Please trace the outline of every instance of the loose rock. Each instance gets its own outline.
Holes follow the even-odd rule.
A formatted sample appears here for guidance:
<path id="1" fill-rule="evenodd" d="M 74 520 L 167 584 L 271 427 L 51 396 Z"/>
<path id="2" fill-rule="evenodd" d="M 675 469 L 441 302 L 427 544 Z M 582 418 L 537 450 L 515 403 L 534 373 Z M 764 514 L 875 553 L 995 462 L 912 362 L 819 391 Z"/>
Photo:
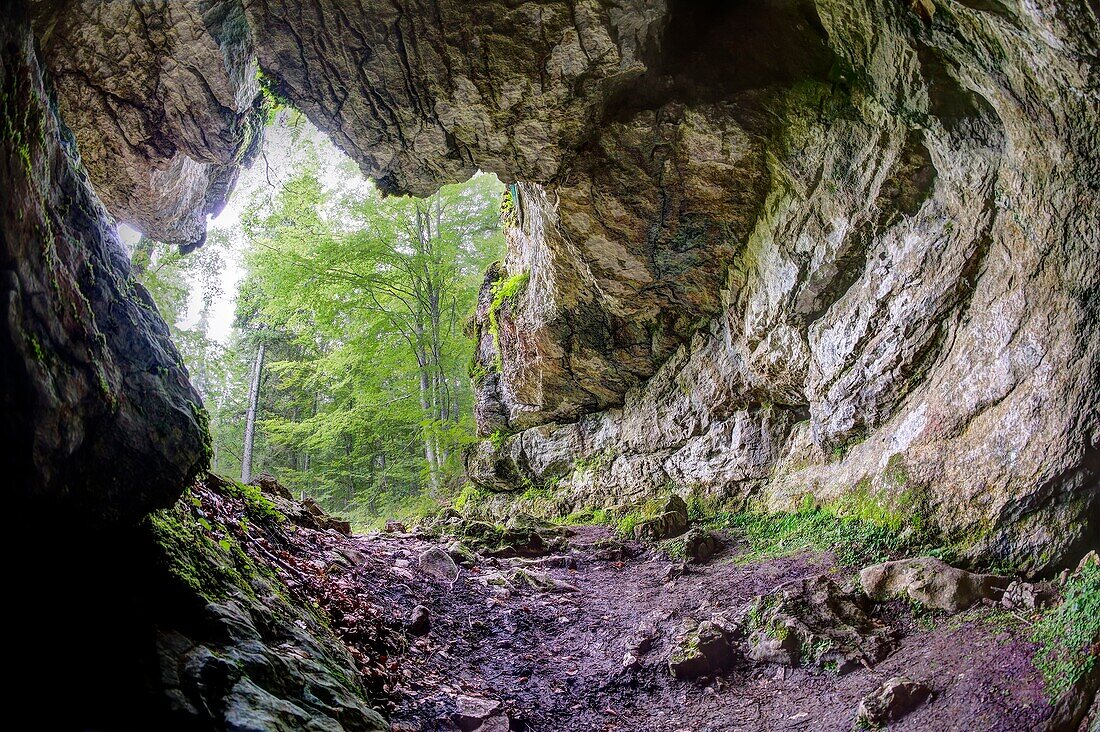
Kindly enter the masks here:
<path id="1" fill-rule="evenodd" d="M 496 716 L 501 709 L 501 703 L 496 700 L 470 696 L 459 696 L 456 705 L 456 710 L 452 718 L 459 728 L 468 732 L 472 732 L 478 729 L 491 718 Z"/>
<path id="2" fill-rule="evenodd" d="M 418 559 L 418 566 L 423 572 L 439 579 L 450 581 L 454 580 L 458 574 L 458 567 L 448 553 L 440 548 L 434 547 L 422 553 Z"/>
<path id="3" fill-rule="evenodd" d="M 698 564 L 705 563 L 720 550 L 722 545 L 718 537 L 714 533 L 697 529 L 691 529 L 685 537 L 685 553 L 690 562 Z"/>
<path id="4" fill-rule="evenodd" d="M 734 653 L 727 631 L 717 623 L 712 621 L 705 621 L 682 637 L 676 648 L 670 653 L 668 662 L 670 674 L 679 679 L 693 679 L 727 669 L 733 663 Z"/>
<path id="5" fill-rule="evenodd" d="M 686 514 L 678 512 L 668 512 L 638 524 L 634 528 L 634 535 L 636 539 L 654 541 L 670 538 L 678 536 L 686 531 L 688 525 Z"/>
<path id="6" fill-rule="evenodd" d="M 878 727 L 888 722 L 898 720 L 911 712 L 929 699 L 933 690 L 924 682 L 911 680 L 905 677 L 894 677 L 885 682 L 881 687 L 862 699 L 857 712 L 857 720 L 865 726 Z"/>
<path id="7" fill-rule="evenodd" d="M 427 607 L 421 605 L 417 605 L 410 614 L 407 624 L 407 629 L 412 635 L 419 636 L 426 635 L 430 629 L 430 613 Z"/>
<path id="8" fill-rule="evenodd" d="M 994 575 L 972 573 L 952 567 L 934 557 L 920 557 L 870 566 L 860 571 L 860 583 L 868 596 L 877 600 L 886 600 L 898 597 L 907 597 L 926 606 L 952 612 L 964 610 L 982 600 L 999 601 L 1010 582 L 1010 578 Z"/>
<path id="9" fill-rule="evenodd" d="M 1017 580 L 1010 583 L 1001 600 L 1002 607 L 1012 610 L 1033 610 L 1050 605 L 1057 593 L 1053 585 L 1047 582 L 1031 583 Z"/>

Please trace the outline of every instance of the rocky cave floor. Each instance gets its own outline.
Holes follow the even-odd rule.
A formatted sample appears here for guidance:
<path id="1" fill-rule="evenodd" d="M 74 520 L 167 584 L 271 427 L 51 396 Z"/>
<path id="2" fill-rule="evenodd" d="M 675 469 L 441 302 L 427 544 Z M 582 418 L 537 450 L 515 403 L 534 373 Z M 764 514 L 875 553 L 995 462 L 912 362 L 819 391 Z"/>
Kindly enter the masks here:
<path id="1" fill-rule="evenodd" d="M 472 552 L 440 528 L 348 535 L 331 527 L 340 523 L 325 518 L 253 524 L 243 545 L 262 552 L 288 587 L 326 610 L 335 631 L 348 644 L 371 694 L 386 699 L 384 711 L 394 730 L 844 730 L 856 729 L 859 701 L 892 677 L 902 676 L 928 684 L 931 698 L 888 727 L 892 730 L 1037 730 L 1052 714 L 1022 618 L 987 602 L 960 613 L 922 612 L 905 600 L 868 604 L 871 625 L 891 640 L 889 653 L 878 663 L 861 662 L 844 674 L 809 664 L 807 668 L 750 661 L 743 653 L 729 653 L 719 673 L 694 667 L 674 678 L 668 665 L 696 621 L 734 616 L 756 598 L 790 582 L 824 575 L 842 586 L 858 568 L 839 566 L 832 554 L 805 553 L 749 563 L 738 561 L 744 550 L 732 536 L 709 562 L 689 565 L 650 544 L 621 540 L 605 526 L 560 527 L 527 534 L 523 546 L 500 552 L 530 555 L 495 558 Z M 455 528 L 467 519 L 443 516 Z M 282 509 L 297 503 L 277 499 Z"/>
<path id="2" fill-rule="evenodd" d="M 425 603 L 433 620 L 431 630 L 398 660 L 401 680 L 395 689 L 394 728 L 404 730 L 449 730 L 459 694 L 500 702 L 514 729 L 615 730 L 852 730 L 860 699 L 894 675 L 930 681 L 936 698 L 890 727 L 897 730 L 1035 730 L 1049 712 L 1039 674 L 1031 665 L 1031 646 L 1010 630 L 1000 630 L 985 622 L 992 612 L 983 608 L 932 626 L 919 627 L 900 602 L 881 607 L 882 617 L 903 633 L 900 645 L 884 663 L 845 674 L 768 665 L 743 665 L 717 676 L 681 681 L 670 676 L 668 662 L 676 631 L 685 619 L 703 620 L 717 610 L 736 608 L 785 582 L 826 572 L 844 573 L 829 556 L 802 555 L 739 566 L 735 549 L 668 582 L 663 577 L 676 562 L 634 543 L 639 555 L 617 561 L 597 558 L 601 541 L 612 537 L 607 527 L 576 527 L 569 538 L 569 567 L 539 569 L 575 591 L 494 591 L 484 578 L 525 564 L 522 559 L 487 560 L 460 571 L 453 581 L 424 578 L 416 568 L 418 555 L 434 547 L 431 541 L 407 535 L 358 536 L 350 540 L 355 549 L 371 555 L 369 563 L 353 571 L 372 578 L 383 572 L 393 576 L 385 593 L 394 610 L 407 612 L 415 603 Z M 657 630 L 651 647 L 634 670 L 623 659 L 645 624 Z"/>

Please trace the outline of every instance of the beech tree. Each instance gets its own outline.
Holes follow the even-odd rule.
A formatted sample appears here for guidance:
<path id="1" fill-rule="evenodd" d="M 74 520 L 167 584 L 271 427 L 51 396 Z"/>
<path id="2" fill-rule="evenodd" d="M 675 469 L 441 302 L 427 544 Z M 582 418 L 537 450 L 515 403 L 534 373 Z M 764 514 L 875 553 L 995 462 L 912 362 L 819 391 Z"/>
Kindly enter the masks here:
<path id="1" fill-rule="evenodd" d="M 462 332 L 463 321 L 472 313 L 483 271 L 504 249 L 498 210 L 503 188 L 493 176 L 479 175 L 462 185 L 446 187 L 429 199 L 383 198 L 370 186 L 355 186 L 341 194 L 331 194 L 311 168 L 287 182 L 268 204 L 245 214 L 244 229 L 249 246 L 243 290 L 253 324 L 262 322 L 268 334 L 264 370 L 271 381 L 261 387 L 262 375 L 252 379 L 267 397 L 255 400 L 261 416 L 255 421 L 267 442 L 262 464 L 295 489 L 314 495 L 330 508 L 365 519 L 452 491 L 461 473 L 460 447 L 472 438 L 472 394 L 466 370 L 473 344 Z"/>

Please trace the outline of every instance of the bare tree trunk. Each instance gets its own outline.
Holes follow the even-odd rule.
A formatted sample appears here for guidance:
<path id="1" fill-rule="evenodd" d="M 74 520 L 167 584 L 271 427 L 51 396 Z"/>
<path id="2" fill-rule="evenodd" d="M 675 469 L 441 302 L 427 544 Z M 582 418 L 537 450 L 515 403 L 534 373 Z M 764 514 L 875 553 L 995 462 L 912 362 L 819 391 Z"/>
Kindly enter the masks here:
<path id="1" fill-rule="evenodd" d="M 439 488 L 439 472 L 434 433 L 429 432 L 425 437 L 425 457 L 428 464 L 431 486 L 434 492 Z M 421 405 L 423 413 L 430 417 L 433 411 L 431 389 L 427 367 L 423 365 L 420 370 L 420 387 Z"/>
<path id="2" fill-rule="evenodd" d="M 249 399 L 244 439 L 242 463 L 242 474 L 241 479 L 243 483 L 250 483 L 252 476 L 252 460 L 255 424 L 258 410 L 259 391 L 265 350 L 265 345 L 262 341 L 259 345 L 251 376 Z"/>

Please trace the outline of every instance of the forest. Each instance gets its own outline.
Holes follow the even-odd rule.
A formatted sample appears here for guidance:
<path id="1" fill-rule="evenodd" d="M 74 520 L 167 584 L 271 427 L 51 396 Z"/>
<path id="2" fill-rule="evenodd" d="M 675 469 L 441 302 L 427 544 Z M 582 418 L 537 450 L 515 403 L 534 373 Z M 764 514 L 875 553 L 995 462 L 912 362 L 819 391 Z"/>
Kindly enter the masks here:
<path id="1" fill-rule="evenodd" d="M 452 498 L 463 482 L 462 450 L 474 439 L 471 385 L 467 370 L 474 344 L 463 328 L 473 311 L 484 270 L 505 250 L 500 215 L 505 188 L 493 175 L 478 174 L 465 183 L 446 186 L 429 198 L 385 197 L 299 113 L 284 109 L 271 116 L 263 159 L 247 171 L 228 208 L 230 224 L 213 229 L 204 247 L 185 256 L 175 248 L 142 236 L 131 244 L 133 272 L 156 300 L 209 414 L 214 446 L 212 472 L 248 481 L 263 472 L 271 473 L 296 494 L 310 497 L 363 528 L 388 518 L 412 518 Z"/>

